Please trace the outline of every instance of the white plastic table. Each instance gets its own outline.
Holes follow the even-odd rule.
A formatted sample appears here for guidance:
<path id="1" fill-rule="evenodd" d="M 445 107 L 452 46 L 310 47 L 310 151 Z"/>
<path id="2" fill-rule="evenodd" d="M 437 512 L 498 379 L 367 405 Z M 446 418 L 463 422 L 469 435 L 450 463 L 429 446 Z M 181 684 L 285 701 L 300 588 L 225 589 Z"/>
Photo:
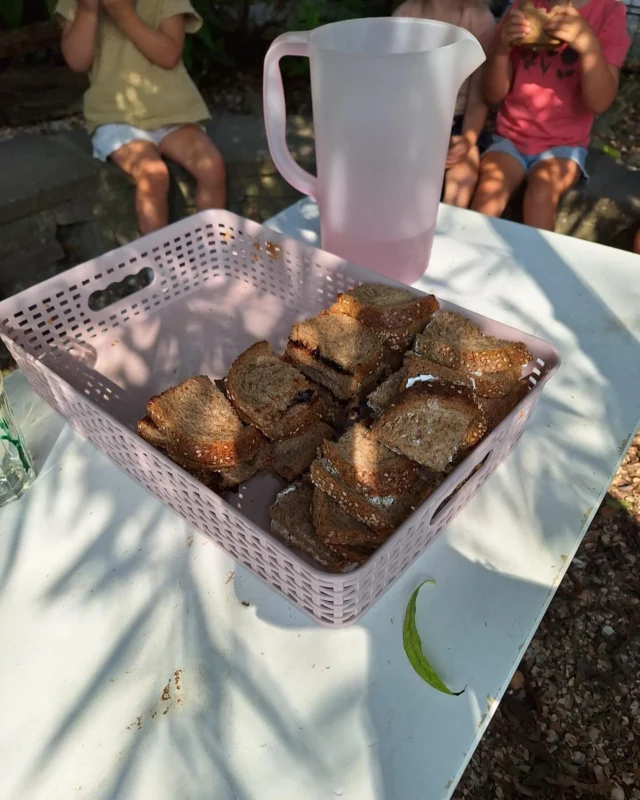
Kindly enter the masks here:
<path id="1" fill-rule="evenodd" d="M 333 632 L 316 626 L 114 467 L 37 398 L 17 373 L 6 384 L 37 461 L 38 481 L 22 500 L 0 510 L 0 739 L 2 800 L 68 800 L 86 798 L 139 800 L 433 800 L 450 797 L 613 476 L 640 419 L 640 257 L 443 207 L 431 264 L 422 286 L 462 305 L 550 339 L 561 351 L 565 364 L 548 386 L 523 441 L 467 509 L 355 627 Z M 468 688 L 458 699 L 438 694 L 414 674 L 402 649 L 401 624 L 408 597 L 419 581 L 436 578 L 419 597 L 418 623 L 424 646 L 442 676 L 453 688 Z M 312 242 L 317 235 L 317 209 L 307 200 L 276 218 L 274 227 Z"/>

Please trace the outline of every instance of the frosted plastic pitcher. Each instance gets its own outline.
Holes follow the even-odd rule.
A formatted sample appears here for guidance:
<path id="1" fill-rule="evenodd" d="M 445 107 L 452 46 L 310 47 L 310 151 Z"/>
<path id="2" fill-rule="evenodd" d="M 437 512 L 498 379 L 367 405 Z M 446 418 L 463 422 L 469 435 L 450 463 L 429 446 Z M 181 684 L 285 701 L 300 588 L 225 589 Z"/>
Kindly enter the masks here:
<path id="1" fill-rule="evenodd" d="M 266 56 L 264 79 L 264 116 L 271 155 L 282 176 L 295 188 L 317 200 L 320 210 L 323 248 L 353 262 L 409 284 L 420 279 L 429 262 L 457 93 L 464 80 L 485 60 L 480 43 L 466 30 L 447 24 L 414 19 L 384 18 L 345 21 L 324 26 L 310 32 L 286 33 L 275 40 Z M 294 160 L 286 145 L 286 106 L 279 63 L 282 56 L 309 56 L 310 64 L 318 178 L 304 171 Z"/>

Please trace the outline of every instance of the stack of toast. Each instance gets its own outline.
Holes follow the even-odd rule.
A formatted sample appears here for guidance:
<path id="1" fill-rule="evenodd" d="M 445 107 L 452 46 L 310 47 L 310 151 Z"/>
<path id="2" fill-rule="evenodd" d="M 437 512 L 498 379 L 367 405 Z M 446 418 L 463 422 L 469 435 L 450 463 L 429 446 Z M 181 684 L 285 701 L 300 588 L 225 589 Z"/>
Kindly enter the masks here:
<path id="1" fill-rule="evenodd" d="M 453 312 L 441 311 L 434 296 L 414 298 L 408 291 L 367 283 L 341 295 L 327 312 L 293 325 L 282 357 L 266 342 L 258 342 L 236 357 L 219 389 L 208 377 L 195 377 L 151 399 L 137 429 L 140 435 L 216 492 L 229 491 L 268 468 L 287 482 L 270 509 L 273 535 L 332 572 L 345 572 L 365 562 L 435 489 L 480 440 L 508 414 L 529 388 L 521 373 L 532 358 L 524 344 L 487 337 L 475 324 Z"/>

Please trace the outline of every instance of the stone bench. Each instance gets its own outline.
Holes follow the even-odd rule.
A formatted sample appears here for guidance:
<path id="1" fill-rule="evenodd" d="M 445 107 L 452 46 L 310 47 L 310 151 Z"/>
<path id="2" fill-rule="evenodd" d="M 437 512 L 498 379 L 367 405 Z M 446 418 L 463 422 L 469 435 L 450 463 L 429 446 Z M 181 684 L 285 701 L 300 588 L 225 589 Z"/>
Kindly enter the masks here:
<path id="1" fill-rule="evenodd" d="M 138 235 L 134 206 L 134 189 L 132 181 L 112 164 L 100 164 L 91 157 L 89 137 L 81 130 L 51 135 L 22 135 L 0 145 L 0 298 L 9 296 L 75 264 L 85 261 L 135 239 Z M 221 149 L 227 163 L 228 207 L 236 213 L 260 220 L 266 219 L 297 200 L 300 195 L 280 178 L 269 156 L 263 124 L 257 117 L 225 115 L 210 124 L 210 133 Z M 172 183 L 170 198 L 170 217 L 173 222 L 194 211 L 194 181 L 175 164 L 170 164 Z M 313 137 L 308 121 L 295 117 L 290 120 L 290 145 L 304 168 L 313 170 Z"/>

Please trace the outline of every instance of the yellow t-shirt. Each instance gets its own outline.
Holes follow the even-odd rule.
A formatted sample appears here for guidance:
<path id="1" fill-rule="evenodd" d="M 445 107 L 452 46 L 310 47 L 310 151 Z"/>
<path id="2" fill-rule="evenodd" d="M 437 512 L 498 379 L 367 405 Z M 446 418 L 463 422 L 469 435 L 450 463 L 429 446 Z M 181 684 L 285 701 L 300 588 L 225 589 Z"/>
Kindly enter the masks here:
<path id="1" fill-rule="evenodd" d="M 101 9 L 96 42 L 95 58 L 90 74 L 90 87 L 84 97 L 84 114 L 89 131 L 93 132 L 98 126 L 111 123 L 126 123 L 145 130 L 150 130 L 169 125 L 201 122 L 211 117 L 201 95 L 181 62 L 173 69 L 167 70 L 151 63 L 121 31 L 105 12 Z M 176 15 L 185 15 L 186 33 L 196 33 L 203 22 L 188 0 L 135 0 L 136 11 L 139 17 L 151 27 L 158 28 L 163 20 Z M 58 0 L 56 14 L 72 22 L 77 8 L 77 0 Z"/>

